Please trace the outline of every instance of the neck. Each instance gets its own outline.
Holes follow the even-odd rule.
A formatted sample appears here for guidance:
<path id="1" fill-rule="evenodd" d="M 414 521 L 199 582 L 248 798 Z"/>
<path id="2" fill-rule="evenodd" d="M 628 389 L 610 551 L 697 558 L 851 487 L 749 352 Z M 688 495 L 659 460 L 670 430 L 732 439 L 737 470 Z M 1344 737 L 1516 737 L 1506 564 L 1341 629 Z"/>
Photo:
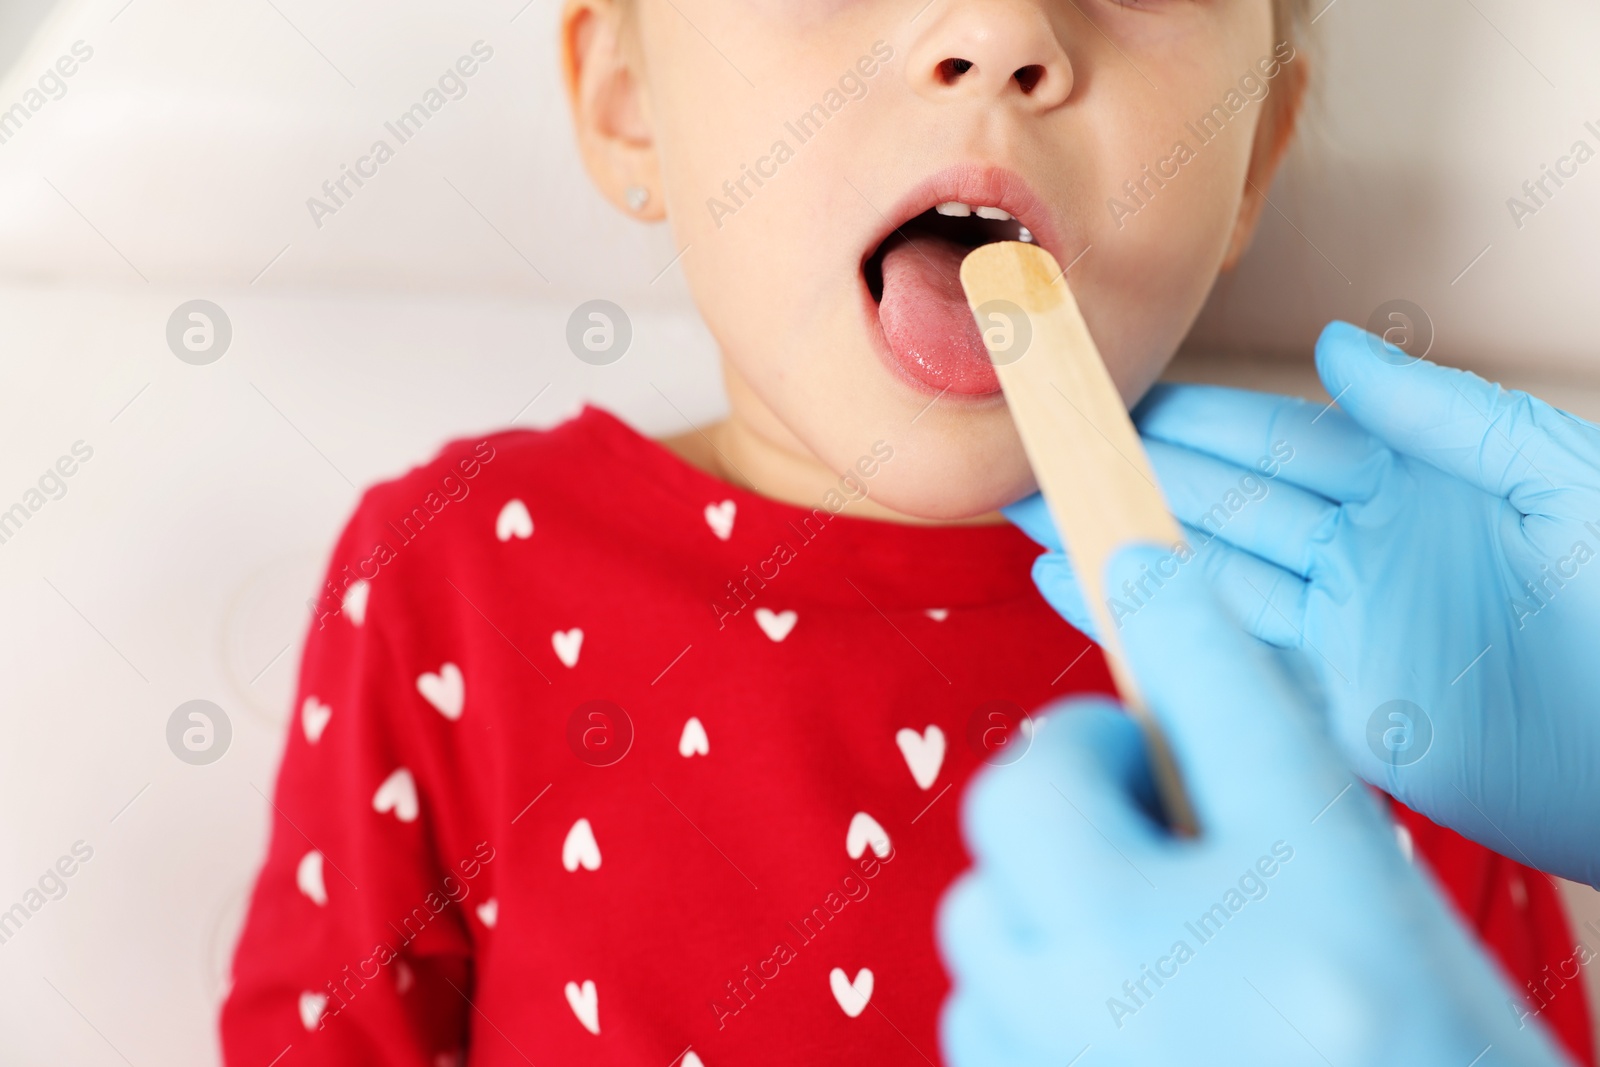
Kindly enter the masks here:
<path id="1" fill-rule="evenodd" d="M 830 491 L 839 492 L 843 472 L 833 470 L 804 445 L 725 361 L 724 372 L 730 404 L 729 416 L 719 422 L 664 439 L 660 442 L 685 462 L 723 480 L 773 499 L 805 508 L 819 507 Z M 868 496 L 849 503 L 846 513 L 858 518 L 918 525 L 960 525 L 989 524 L 1005 521 L 997 513 L 954 522 L 924 519 L 888 508 Z"/>

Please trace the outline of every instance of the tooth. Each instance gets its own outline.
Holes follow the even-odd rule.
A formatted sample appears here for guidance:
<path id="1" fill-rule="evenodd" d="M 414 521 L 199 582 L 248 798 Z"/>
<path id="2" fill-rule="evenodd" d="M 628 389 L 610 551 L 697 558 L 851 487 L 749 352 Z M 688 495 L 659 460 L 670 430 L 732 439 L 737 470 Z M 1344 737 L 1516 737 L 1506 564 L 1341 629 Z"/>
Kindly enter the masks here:
<path id="1" fill-rule="evenodd" d="M 961 202 L 947 202 L 936 205 L 935 210 L 938 214 L 953 217 L 967 217 L 972 213 L 972 209 L 966 204 Z"/>
<path id="2" fill-rule="evenodd" d="M 1002 221 L 1012 220 L 1012 216 L 1004 210 L 992 207 L 977 207 L 975 210 L 977 215 L 981 218 Z"/>
<path id="3" fill-rule="evenodd" d="M 1017 239 L 1023 242 L 1032 243 L 1034 238 L 1030 230 L 1025 227 L 1019 227 L 1018 235 Z"/>

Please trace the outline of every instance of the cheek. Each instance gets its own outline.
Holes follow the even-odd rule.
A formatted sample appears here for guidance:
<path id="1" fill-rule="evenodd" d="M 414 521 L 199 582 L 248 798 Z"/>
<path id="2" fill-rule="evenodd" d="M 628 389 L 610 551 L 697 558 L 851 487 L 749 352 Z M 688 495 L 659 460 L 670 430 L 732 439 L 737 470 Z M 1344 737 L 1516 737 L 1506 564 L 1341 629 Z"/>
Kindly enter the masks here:
<path id="1" fill-rule="evenodd" d="M 860 146 L 874 142 L 870 126 L 879 98 L 891 92 L 891 72 L 880 72 L 866 84 L 866 96 L 842 103 L 819 129 L 799 124 L 863 55 L 857 47 L 811 55 L 804 48 L 781 60 L 782 38 L 736 52 L 736 62 L 762 72 L 759 90 L 751 90 L 715 52 L 701 63 L 704 41 L 680 36 L 661 49 L 682 47 L 696 61 L 671 63 L 652 83 L 665 195 L 675 249 L 686 249 L 678 263 L 701 314 L 726 357 L 771 400 L 777 389 L 826 389 L 814 402 L 826 406 L 838 391 L 838 378 L 862 360 L 858 254 L 854 238 L 873 226 L 874 164 Z"/>
<path id="2" fill-rule="evenodd" d="M 1148 295 L 1167 293 L 1167 301 L 1183 304 L 1209 289 L 1224 255 L 1238 215 L 1245 186 L 1253 126 L 1246 128 L 1242 119 L 1234 119 L 1236 127 L 1215 140 L 1198 148 L 1186 164 L 1164 163 L 1168 175 L 1160 186 L 1144 177 L 1143 166 L 1171 159 L 1171 140 L 1153 158 L 1130 165 L 1133 178 L 1145 179 L 1145 188 L 1136 188 L 1137 199 L 1120 184 L 1108 195 L 1137 213 L 1120 215 L 1120 226 L 1109 204 L 1102 205 L 1103 250 L 1107 255 L 1099 262 L 1119 286 Z M 1192 147 L 1198 140 L 1187 134 L 1181 139 Z"/>
<path id="3" fill-rule="evenodd" d="M 1108 145 L 1089 204 L 1088 240 L 1094 247 L 1070 281 L 1125 401 L 1135 402 L 1158 376 L 1197 317 L 1224 258 L 1241 205 L 1260 103 L 1251 103 L 1230 119 L 1225 129 L 1205 141 L 1196 121 L 1227 94 L 1213 75 L 1177 94 L 1182 102 L 1158 115 L 1118 115 L 1108 123 L 1103 144 Z"/>
<path id="4" fill-rule="evenodd" d="M 646 43 L 651 113 L 668 215 L 676 249 L 689 249 L 681 263 L 685 273 L 710 285 L 736 281 L 731 265 L 744 262 L 756 267 L 757 236 L 784 222 L 782 214 L 774 210 L 795 162 L 778 163 L 795 148 L 782 123 L 790 109 L 794 71 L 775 61 L 768 43 L 736 22 L 716 36 L 724 58 L 669 8 Z M 760 87 L 748 85 L 740 71 L 761 72 Z M 780 248 L 781 232 L 765 243 Z M 713 14 L 730 5 L 705 4 Z"/>
<path id="5" fill-rule="evenodd" d="M 1198 8 L 1169 35 L 1123 40 L 1122 47 L 1144 71 L 1159 72 L 1160 92 L 1156 93 L 1124 62 L 1100 68 L 1099 107 L 1093 115 L 1093 142 L 1100 148 L 1081 195 L 1086 241 L 1095 247 L 1069 278 L 1124 399 L 1135 402 L 1159 374 L 1197 318 L 1225 256 L 1243 198 L 1255 131 L 1279 86 L 1275 81 L 1264 99 L 1244 102 L 1237 114 L 1226 109 L 1228 95 L 1273 49 L 1271 5 L 1264 0 L 1244 0 L 1213 9 Z M 1226 120 L 1204 128 L 1201 120 L 1220 105 Z"/>

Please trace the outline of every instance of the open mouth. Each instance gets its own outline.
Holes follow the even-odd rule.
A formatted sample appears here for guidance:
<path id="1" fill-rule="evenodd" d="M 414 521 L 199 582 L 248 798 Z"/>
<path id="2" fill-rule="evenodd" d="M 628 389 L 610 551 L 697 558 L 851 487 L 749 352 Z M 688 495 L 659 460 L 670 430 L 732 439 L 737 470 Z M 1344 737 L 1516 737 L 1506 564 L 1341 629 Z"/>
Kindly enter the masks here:
<path id="1" fill-rule="evenodd" d="M 1035 241 L 1035 235 L 1014 212 L 1020 208 L 1037 214 L 1032 194 L 1018 188 L 1020 181 L 1002 173 L 989 172 L 972 181 L 938 183 L 931 191 L 936 196 L 952 185 L 978 187 L 966 194 L 983 193 L 971 200 L 939 199 L 892 229 L 862 263 L 862 274 L 895 366 L 915 382 L 941 394 L 947 392 L 979 397 L 999 392 L 1000 385 L 969 308 L 958 276 L 962 261 L 972 248 L 999 240 Z M 919 206 L 913 198 L 909 211 Z"/>

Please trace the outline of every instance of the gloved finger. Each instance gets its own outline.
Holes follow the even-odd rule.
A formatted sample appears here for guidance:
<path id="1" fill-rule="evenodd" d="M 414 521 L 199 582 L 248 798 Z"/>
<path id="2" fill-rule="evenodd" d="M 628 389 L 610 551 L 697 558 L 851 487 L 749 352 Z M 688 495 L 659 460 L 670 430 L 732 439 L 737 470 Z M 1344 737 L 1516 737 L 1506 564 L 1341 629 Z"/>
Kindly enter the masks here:
<path id="1" fill-rule="evenodd" d="M 1011 1004 L 1028 983 L 1020 972 L 1043 939 L 1043 932 L 1022 916 L 1011 914 L 995 891 L 992 878 L 981 869 L 961 876 L 941 898 L 936 915 L 937 938 L 940 954 L 957 989 L 965 989 L 991 1019 L 1009 1017 Z M 966 975 L 984 975 L 986 982 L 967 985 L 960 978 Z M 1081 903 L 1069 898 L 1058 900 L 1061 908 L 1081 907 Z"/>
<path id="2" fill-rule="evenodd" d="M 1196 566 L 1215 587 L 1218 595 L 1250 634 L 1278 648 L 1301 647 L 1310 586 L 1306 579 L 1195 527 L 1183 526 L 1190 554 L 1186 559 L 1176 551 L 1165 554 L 1154 569 L 1128 581 L 1121 587 L 1105 590 L 1107 613 L 1116 626 L 1143 606 L 1180 567 Z M 1099 625 L 1090 613 L 1083 591 L 1067 555 L 1052 551 L 1037 558 L 1031 571 L 1036 585 L 1049 604 L 1073 626 L 1099 644 L 1101 640 Z"/>
<path id="3" fill-rule="evenodd" d="M 1421 460 L 1488 493 L 1506 499 L 1523 514 L 1540 514 L 1571 487 L 1565 471 L 1577 460 L 1592 490 L 1600 463 L 1600 429 L 1523 392 L 1507 390 L 1472 373 L 1417 360 L 1352 324 L 1335 321 L 1323 330 L 1316 347 L 1316 363 L 1324 385 L 1352 418 L 1395 450 Z"/>
<path id="4" fill-rule="evenodd" d="M 1036 586 L 1049 604 L 1076 629 L 1098 642 L 1098 628 L 1090 615 L 1075 573 L 1066 555 L 1060 552 L 1050 552 L 1037 557 L 1032 568 L 1032 576 Z"/>
<path id="5" fill-rule="evenodd" d="M 1184 523 L 1303 577 L 1309 577 L 1314 549 L 1331 527 L 1339 508 L 1325 497 L 1285 481 L 1267 478 L 1254 467 L 1246 468 L 1188 448 L 1150 438 L 1146 445 L 1173 514 Z"/>
<path id="6" fill-rule="evenodd" d="M 1233 546 L 1214 535 L 1214 521 L 1202 527 L 1184 523 L 1184 533 L 1203 574 L 1215 584 L 1219 595 L 1252 635 L 1279 648 L 1293 648 L 1301 646 L 1309 587 L 1305 578 L 1251 552 Z M 1062 547 L 1042 494 L 1035 494 L 1004 509 L 1005 515 L 1038 543 L 1053 550 L 1035 560 L 1032 571 L 1034 581 L 1050 605 L 1072 625 L 1095 641 L 1100 641 L 1099 629 L 1084 598 L 1082 587 Z M 1171 552 L 1155 576 L 1143 575 L 1126 587 L 1105 589 L 1106 606 L 1114 624 L 1137 610 L 1177 565 Z M 1286 521 L 1309 538 L 1314 527 L 1332 513 L 1318 510 L 1314 498 L 1307 494 L 1290 505 L 1295 514 Z M 1182 485 L 1188 480 L 1174 465 L 1172 483 Z M 1264 540 L 1268 534 L 1238 536 Z M 1162 452 L 1169 460 L 1172 453 L 1163 447 Z M 1203 521 L 1204 513 L 1194 516 Z"/>
<path id="7" fill-rule="evenodd" d="M 1331 520 L 1337 509 L 1327 498 L 1303 488 L 1280 475 L 1272 478 L 1255 467 L 1242 467 L 1208 453 L 1152 438 L 1144 442 L 1173 515 L 1201 534 L 1190 543 L 1207 541 L 1230 525 L 1225 538 L 1244 549 L 1302 575 L 1308 574 L 1310 545 L 1319 529 Z M 1001 510 L 1003 514 L 1037 543 L 1058 553 L 1063 544 L 1042 495 L 1036 493 Z M 1076 596 L 1062 589 L 1065 605 L 1056 608 L 1078 627 L 1086 612 L 1071 605 Z"/>
<path id="8" fill-rule="evenodd" d="M 1096 627 L 1088 611 L 1084 598 L 1042 494 L 1036 493 L 1002 509 L 1002 513 L 1038 544 L 1050 550 L 1035 560 L 1031 572 L 1036 586 L 1049 604 L 1072 625 L 1095 640 Z"/>
<path id="9" fill-rule="evenodd" d="M 1329 743 L 1316 732 L 1315 707 L 1309 695 L 1297 688 L 1268 650 L 1245 634 L 1205 583 L 1185 574 L 1170 582 L 1121 632 L 1122 644 L 1150 708 L 1165 729 L 1203 825 L 1249 825 L 1290 798 L 1304 798 L 1308 818 L 1352 778 Z M 1107 567 L 1108 581 L 1135 575 L 1162 554 L 1155 546 L 1141 545 L 1122 550 Z"/>
<path id="10" fill-rule="evenodd" d="M 978 1039 L 990 1054 L 1006 1053 L 1009 1058 L 980 1061 L 1009 1064 L 1049 1062 L 1048 1051 L 1062 1042 L 1072 1024 L 1061 1009 L 1074 995 L 1072 975 L 1085 973 L 1089 956 L 1102 947 L 1093 940 L 1112 901 L 1085 901 L 1068 894 L 1059 899 L 1057 911 L 1075 916 L 1079 929 L 1090 929 L 1089 944 L 1080 936 L 1044 936 L 1018 928 L 997 898 L 984 872 L 972 872 L 960 878 L 941 900 L 936 919 L 938 947 L 952 981 L 952 1000 L 960 1000 L 968 1039 Z"/>
<path id="11" fill-rule="evenodd" d="M 1249 634 L 1266 643 L 1283 649 L 1301 647 L 1310 588 L 1308 580 L 1215 537 L 1207 541 L 1205 531 L 1184 527 L 1194 555 L 1182 568 L 1197 567 L 1226 609 Z M 1118 589 L 1135 613 L 1140 608 L 1137 596 L 1154 583 L 1147 579 L 1130 590 L 1125 586 Z M 1157 577 L 1172 570 L 1171 563 L 1158 570 Z M 1113 616 L 1119 613 L 1113 604 Z"/>
<path id="12" fill-rule="evenodd" d="M 1143 436 L 1189 448 L 1294 484 L 1342 504 L 1371 498 L 1393 458 L 1386 447 L 1337 409 L 1289 397 L 1217 386 L 1164 384 L 1154 387 L 1134 411 L 1135 420 Z"/>
<path id="13" fill-rule="evenodd" d="M 1103 698 L 1082 698 L 1053 705 L 1034 732 L 1031 745 L 1016 762 L 987 768 L 974 779 L 963 799 L 961 821 L 967 847 L 991 886 L 1002 893 L 1009 914 L 1045 929 L 1058 929 L 1073 918 L 1060 913 L 1059 887 L 1069 885 L 1119 898 L 1149 883 L 1136 865 L 1141 854 L 1165 833 L 1154 815 L 1156 804 L 1140 729 L 1115 704 Z"/>
<path id="14" fill-rule="evenodd" d="M 986 1006 L 987 998 L 976 996 L 976 990 L 962 988 L 958 982 L 942 1007 L 939 1020 L 940 1048 L 942 1059 L 953 1067 L 1008 1067 L 1035 1062 L 1036 1051 L 1019 1042 L 1019 1036 L 1012 1029 L 998 1022 Z"/>
<path id="15" fill-rule="evenodd" d="M 1048 511 L 1048 506 L 1041 493 L 1034 494 L 1001 509 L 1003 515 L 1038 544 L 1053 551 L 1061 551 L 1063 546 L 1060 536 Z"/>

